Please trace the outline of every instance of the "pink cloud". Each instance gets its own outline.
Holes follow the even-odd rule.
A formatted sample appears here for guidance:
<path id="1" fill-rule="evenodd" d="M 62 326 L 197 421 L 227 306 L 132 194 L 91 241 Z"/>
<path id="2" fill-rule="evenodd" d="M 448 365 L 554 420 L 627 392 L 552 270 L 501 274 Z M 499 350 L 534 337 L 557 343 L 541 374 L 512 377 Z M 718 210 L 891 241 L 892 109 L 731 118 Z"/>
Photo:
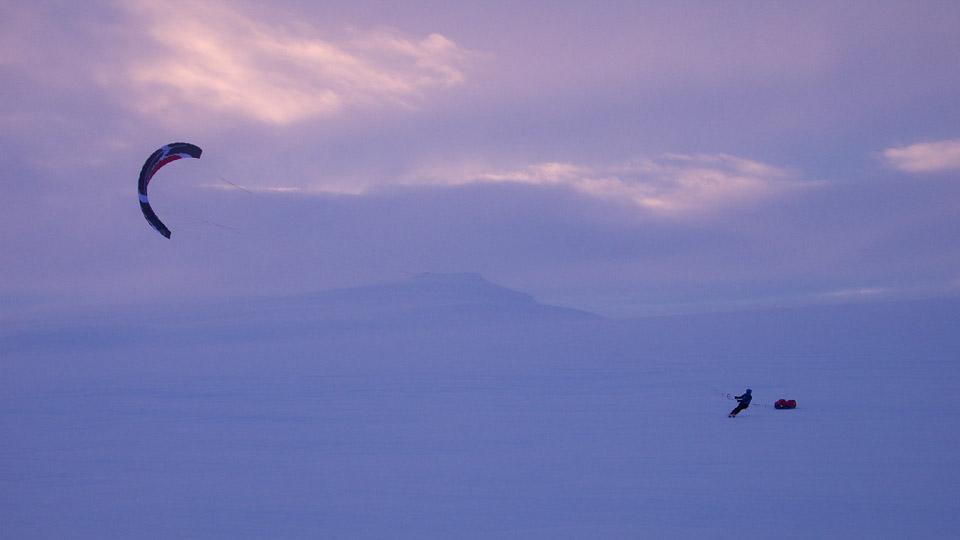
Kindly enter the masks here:
<path id="1" fill-rule="evenodd" d="M 916 143 L 908 146 L 891 148 L 884 150 L 883 157 L 890 166 L 902 171 L 912 173 L 929 173 L 956 170 L 960 170 L 960 139 Z"/>
<path id="2" fill-rule="evenodd" d="M 666 154 L 657 158 L 597 166 L 563 162 L 544 162 L 513 169 L 491 169 L 476 165 L 456 167 L 442 167 L 410 175 L 404 182 L 414 184 L 423 183 L 456 185 L 474 183 L 514 183 L 547 186 L 562 186 L 592 197 L 618 203 L 626 203 L 656 214 L 680 218 L 707 214 L 727 208 L 755 204 L 767 199 L 818 184 L 801 180 L 788 170 L 756 161 L 724 154 Z"/>
<path id="3" fill-rule="evenodd" d="M 393 31 L 357 32 L 351 37 L 340 41 L 327 40 L 293 20 L 285 27 L 270 25 L 222 3 L 183 4 L 190 17 L 170 18 L 170 3 L 137 2 L 128 8 L 155 49 L 128 56 L 122 82 L 138 90 L 140 107 L 150 113 L 162 112 L 164 117 L 195 116 L 202 110 L 233 114 L 264 123 L 284 125 L 306 119 L 331 115 L 353 106 L 384 104 L 410 108 L 417 107 L 426 92 L 455 86 L 465 81 L 463 66 L 469 54 L 448 38 L 436 33 L 415 39 Z"/>

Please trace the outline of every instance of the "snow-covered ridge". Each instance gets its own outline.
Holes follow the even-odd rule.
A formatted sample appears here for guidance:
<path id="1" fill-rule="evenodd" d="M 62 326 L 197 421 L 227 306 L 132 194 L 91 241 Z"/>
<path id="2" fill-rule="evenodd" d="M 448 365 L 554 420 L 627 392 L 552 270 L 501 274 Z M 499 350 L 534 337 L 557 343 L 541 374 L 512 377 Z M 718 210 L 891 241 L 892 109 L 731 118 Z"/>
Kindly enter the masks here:
<path id="1" fill-rule="evenodd" d="M 563 311 L 572 316 L 590 316 L 585 312 L 560 308 L 539 303 L 531 295 L 497 285 L 474 273 L 422 273 L 404 280 L 374 285 L 320 292 L 296 298 L 292 297 L 281 301 L 289 305 L 298 304 L 312 305 L 319 309 L 339 308 L 352 310 L 380 312 L 435 309 L 440 308 L 458 308 L 465 310 L 484 308 L 497 312 L 536 311 L 544 313 Z"/>
<path id="2" fill-rule="evenodd" d="M 578 320 L 595 319 L 599 317 L 583 311 L 542 304 L 529 295 L 497 285 L 474 273 L 423 273 L 400 281 L 277 298 L 238 301 L 210 307 L 213 312 L 229 313 L 231 317 L 241 316 L 253 320 L 281 320 L 293 317 L 300 321 L 330 322 L 361 321 L 385 324 L 402 322 L 410 326 L 418 321 L 435 323 L 454 322 L 494 323 L 520 318 L 529 321 Z"/>
<path id="3" fill-rule="evenodd" d="M 296 338 L 344 331 L 357 325 L 373 326 L 385 331 L 394 329 L 406 331 L 424 328 L 543 324 L 597 320 L 602 318 L 584 311 L 542 304 L 529 295 L 497 285 L 474 273 L 422 273 L 400 281 L 280 297 L 247 298 L 171 306 L 153 305 L 88 313 L 81 317 L 64 317 L 37 325 L 32 323 L 10 324 L 1 349 L 16 350 L 38 346 L 45 347 L 81 342 L 111 343 L 161 339 L 205 339 L 224 340 L 254 338 Z"/>
<path id="4" fill-rule="evenodd" d="M 405 280 L 395 282 L 322 292 L 306 296 L 305 299 L 320 304 L 326 303 L 339 305 L 352 304 L 358 307 L 399 308 L 441 306 L 495 305 L 506 309 L 538 305 L 532 296 L 496 285 L 473 273 L 422 273 Z"/>

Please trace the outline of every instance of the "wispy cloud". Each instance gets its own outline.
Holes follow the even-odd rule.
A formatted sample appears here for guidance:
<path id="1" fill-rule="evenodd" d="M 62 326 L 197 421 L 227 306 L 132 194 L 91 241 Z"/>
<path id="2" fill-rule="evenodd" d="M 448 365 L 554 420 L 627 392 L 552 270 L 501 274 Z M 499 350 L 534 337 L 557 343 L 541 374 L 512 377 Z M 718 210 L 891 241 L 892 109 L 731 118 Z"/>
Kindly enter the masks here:
<path id="1" fill-rule="evenodd" d="M 960 170 L 960 139 L 947 140 L 930 142 L 921 142 L 907 146 L 891 148 L 884 150 L 883 157 L 888 164 L 901 171 L 913 173 L 929 173 L 956 170 Z"/>
<path id="2" fill-rule="evenodd" d="M 817 185 L 813 182 L 803 181 L 786 169 L 726 154 L 665 154 L 660 157 L 604 166 L 594 166 L 563 162 L 539 163 L 516 169 L 494 170 L 468 166 L 455 169 L 444 168 L 420 172 L 408 178 L 407 183 L 457 184 L 480 183 L 517 183 L 547 186 L 563 186 L 592 197 L 631 204 L 654 213 L 677 216 L 705 213 L 722 208 L 752 203 L 784 193 Z"/>
<path id="3" fill-rule="evenodd" d="M 830 291 L 819 294 L 818 297 L 824 299 L 843 300 L 873 298 L 878 298 L 892 295 L 896 293 L 896 289 L 885 287 L 861 287 L 859 288 L 853 288 Z"/>
<path id="4" fill-rule="evenodd" d="M 394 31 L 358 32 L 340 41 L 324 39 L 295 21 L 284 27 L 272 26 L 229 6 L 216 2 L 183 4 L 179 10 L 167 3 L 137 2 L 127 6 L 143 25 L 145 37 L 158 47 L 148 53 L 132 56 L 124 77 L 147 98 L 140 101 L 147 110 L 177 116 L 211 110 L 241 115 L 265 123 L 284 124 L 332 114 L 352 105 L 389 104 L 415 108 L 428 90 L 452 87 L 464 81 L 463 67 L 469 53 L 441 34 L 431 34 L 421 38 L 411 38 Z M 169 16 L 177 10 L 189 16 Z"/>

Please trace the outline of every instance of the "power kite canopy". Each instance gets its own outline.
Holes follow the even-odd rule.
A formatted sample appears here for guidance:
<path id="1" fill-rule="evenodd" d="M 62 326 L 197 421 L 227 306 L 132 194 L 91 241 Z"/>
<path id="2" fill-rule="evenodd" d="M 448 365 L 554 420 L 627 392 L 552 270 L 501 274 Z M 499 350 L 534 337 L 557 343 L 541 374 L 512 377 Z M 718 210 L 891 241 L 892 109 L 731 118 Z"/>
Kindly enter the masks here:
<path id="1" fill-rule="evenodd" d="M 171 232 L 160 220 L 150 205 L 147 190 L 148 184 L 159 169 L 171 162 L 183 158 L 194 158 L 198 159 L 201 157 L 202 149 L 190 143 L 176 142 L 165 145 L 153 152 L 144 164 L 139 177 L 138 188 L 140 207 L 147 222 L 162 235 L 167 238 L 171 238 Z"/>

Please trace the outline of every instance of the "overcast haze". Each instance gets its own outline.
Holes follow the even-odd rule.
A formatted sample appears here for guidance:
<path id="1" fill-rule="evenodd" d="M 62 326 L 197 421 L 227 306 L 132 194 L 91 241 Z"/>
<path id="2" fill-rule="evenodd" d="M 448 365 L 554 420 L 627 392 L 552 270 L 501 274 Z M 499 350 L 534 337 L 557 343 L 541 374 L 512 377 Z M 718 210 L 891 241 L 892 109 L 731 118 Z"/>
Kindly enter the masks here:
<path id="1" fill-rule="evenodd" d="M 0 9 L 0 243 L 0 295 L 6 316 L 96 304 L 297 293 L 395 280 L 422 272 L 474 272 L 544 301 L 614 315 L 707 310 L 745 305 L 953 295 L 960 286 L 960 106 L 960 6 L 949 2 L 764 3 L 524 2 L 272 2 L 5 2 Z M 151 185 L 153 207 L 174 233 L 167 241 L 146 225 L 135 199 L 136 174 L 150 151 L 171 141 L 190 141 L 205 149 L 201 161 L 181 161 L 163 170 Z"/>

